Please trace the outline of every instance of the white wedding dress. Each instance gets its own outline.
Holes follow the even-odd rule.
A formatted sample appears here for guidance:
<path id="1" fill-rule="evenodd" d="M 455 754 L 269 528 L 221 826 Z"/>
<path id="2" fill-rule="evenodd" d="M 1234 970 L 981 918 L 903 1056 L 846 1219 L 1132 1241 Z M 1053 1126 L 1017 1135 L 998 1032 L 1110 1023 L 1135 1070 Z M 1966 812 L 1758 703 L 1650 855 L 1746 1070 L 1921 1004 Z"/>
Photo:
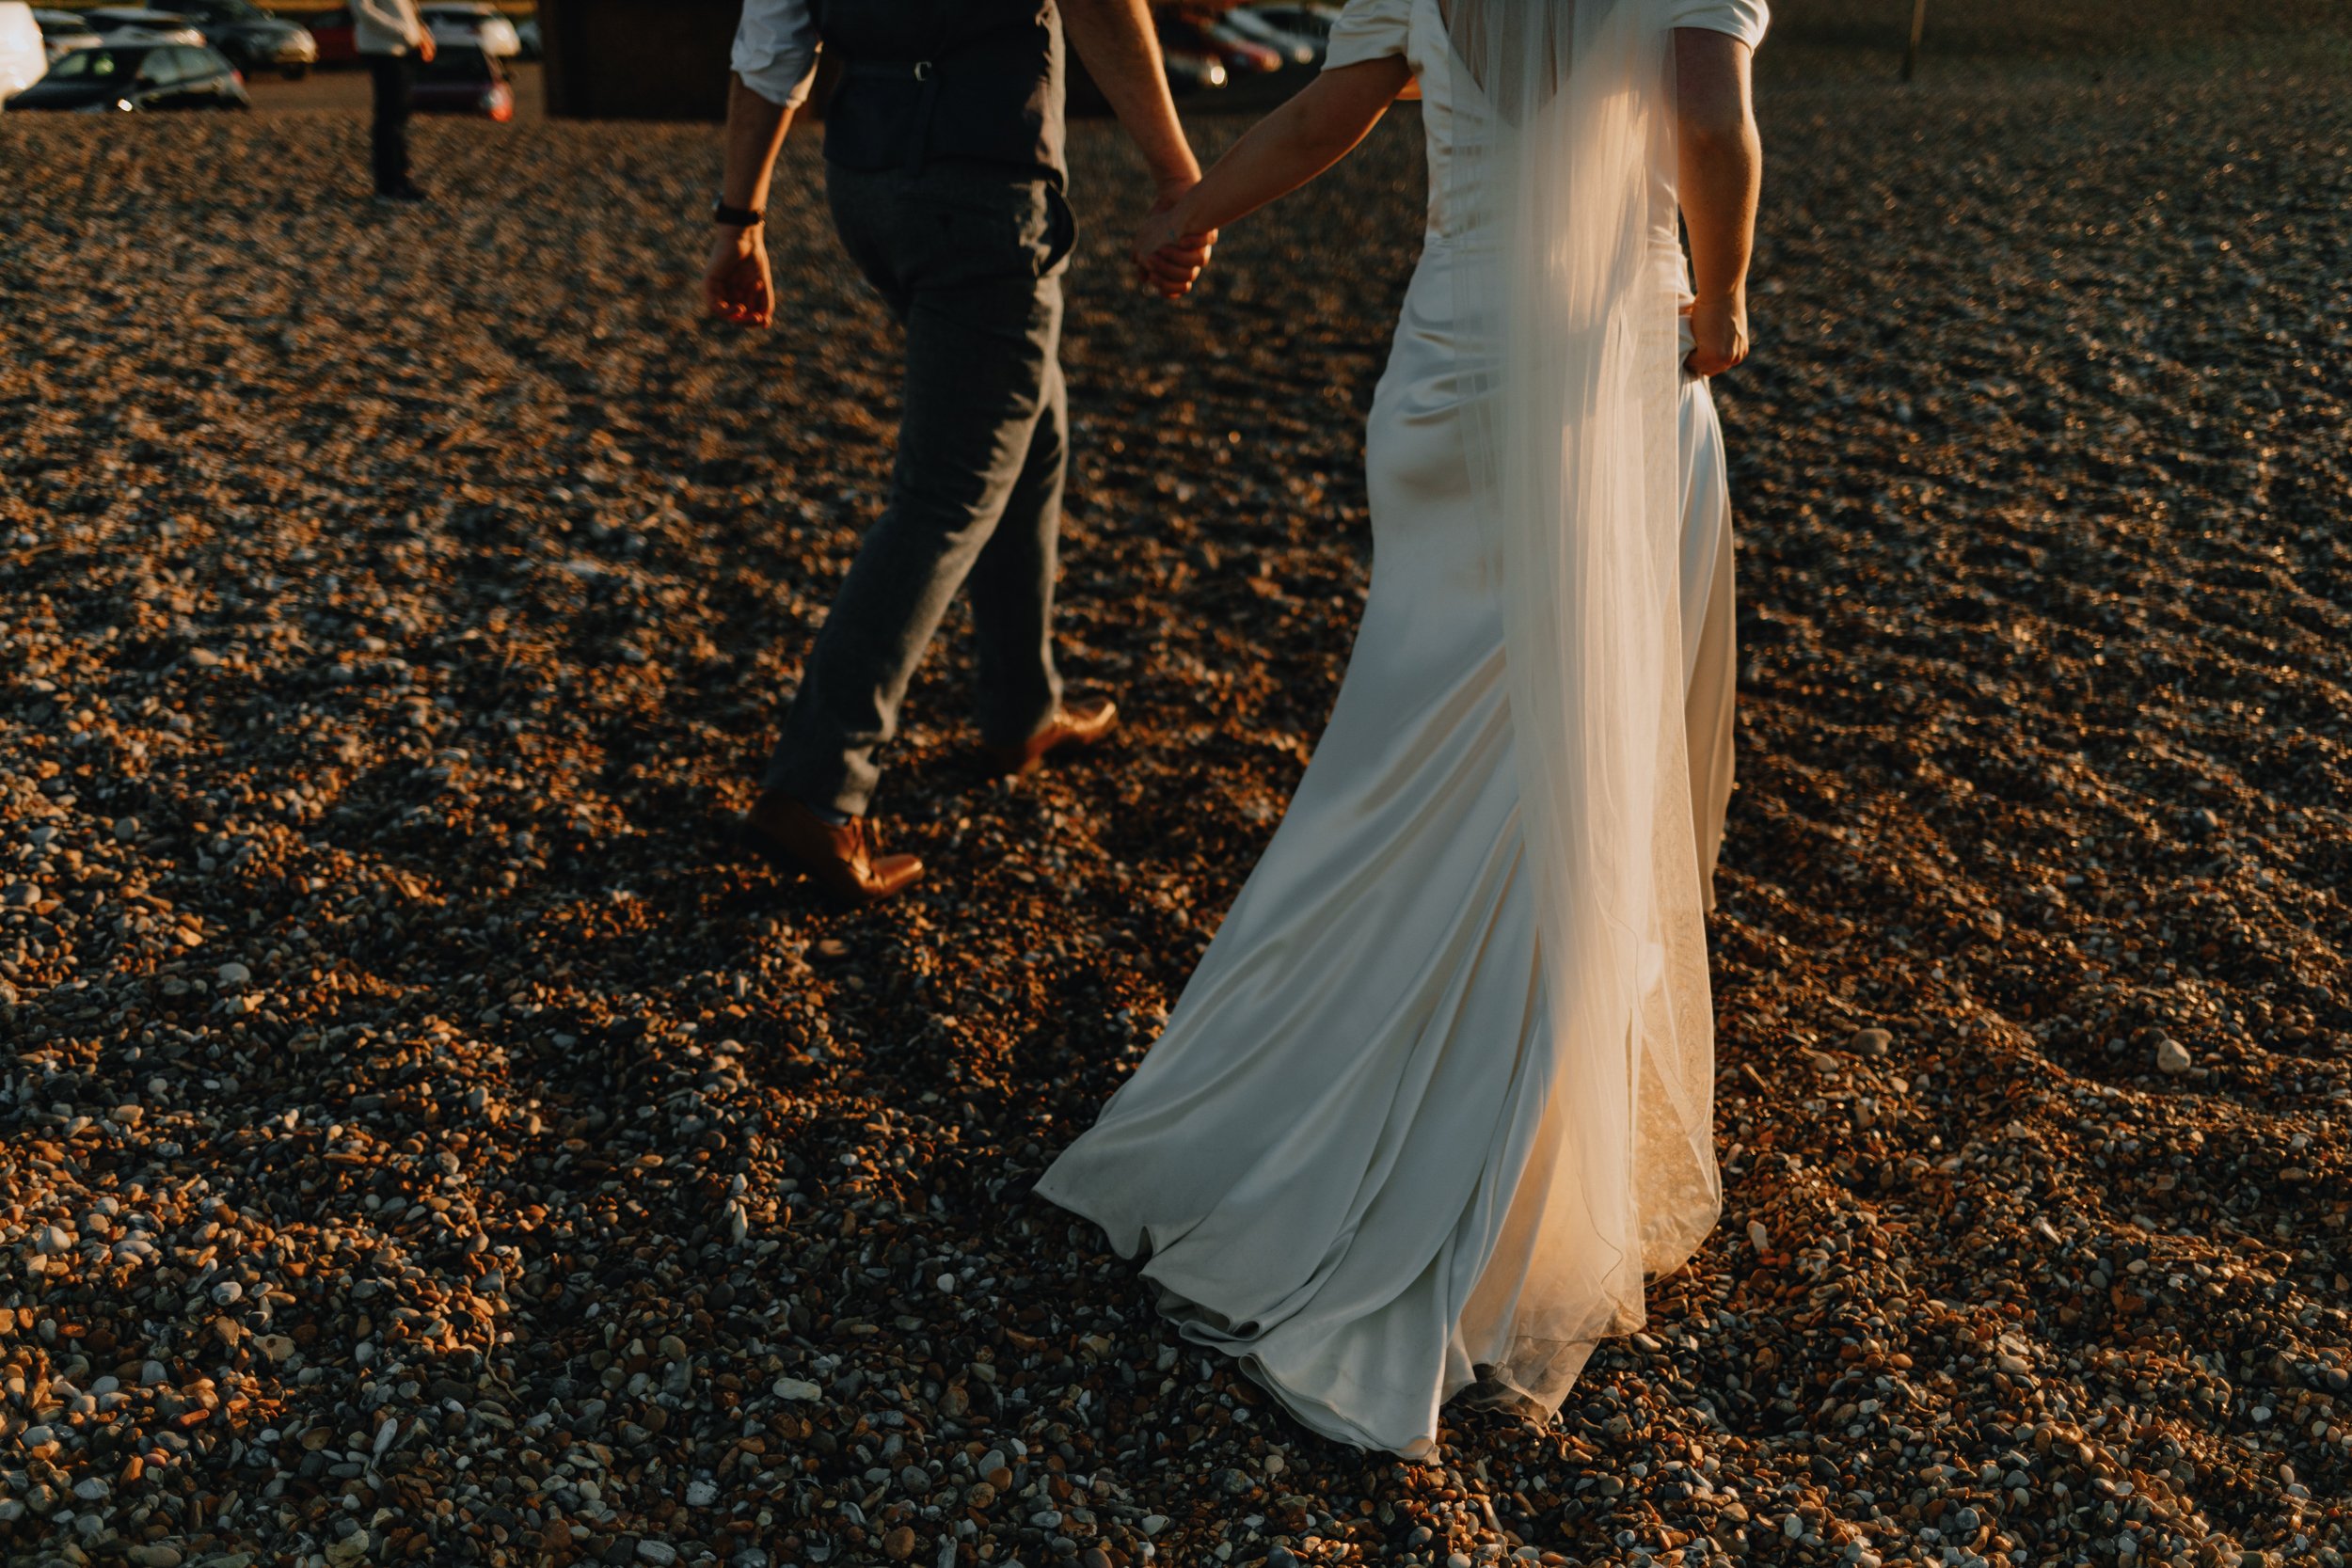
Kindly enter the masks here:
<path id="1" fill-rule="evenodd" d="M 1431 1447 L 1442 1403 L 1468 1387 L 1545 1416 L 1556 1408 L 1597 1337 L 1639 1325 L 1641 1272 L 1678 1264 L 1717 1216 L 1711 1143 L 1679 1179 L 1673 1216 L 1642 1228 L 1613 1289 L 1566 1305 L 1534 1299 L 1539 1258 L 1565 1224 L 1546 1195 L 1587 1132 L 1574 1097 L 1559 1094 L 1506 673 L 1503 593 L 1466 458 L 1452 272 L 1462 242 L 1445 212 L 1454 112 L 1447 24 L 1436 0 L 1352 0 L 1333 32 L 1327 70 L 1386 55 L 1404 55 L 1420 76 L 1431 191 L 1427 236 L 1369 418 L 1367 461 L 1374 558 L 1365 616 L 1328 725 L 1288 811 L 1146 1060 L 1039 1183 L 1041 1196 L 1101 1225 L 1121 1255 L 1136 1256 L 1185 1338 L 1232 1355 L 1304 1424 L 1335 1439 L 1412 1456 Z M 1679 401 L 1681 670 L 1692 845 L 1710 876 L 1730 786 L 1734 653 L 1730 515 L 1720 431 L 1705 382 L 1683 376 Z M 1761 40 L 1764 0 L 1659 0 L 1675 24 Z M 1672 226 L 1653 240 L 1683 262 Z"/>

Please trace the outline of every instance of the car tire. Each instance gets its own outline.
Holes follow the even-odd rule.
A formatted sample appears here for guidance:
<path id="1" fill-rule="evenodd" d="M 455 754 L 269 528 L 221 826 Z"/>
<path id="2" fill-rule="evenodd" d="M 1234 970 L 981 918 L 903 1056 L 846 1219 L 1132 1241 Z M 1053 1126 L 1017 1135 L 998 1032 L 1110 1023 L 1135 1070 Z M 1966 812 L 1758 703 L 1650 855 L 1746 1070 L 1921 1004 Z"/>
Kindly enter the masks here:
<path id="1" fill-rule="evenodd" d="M 303 80 L 308 73 L 308 66 L 300 64 L 279 67 L 279 73 L 283 79 L 293 83 Z"/>

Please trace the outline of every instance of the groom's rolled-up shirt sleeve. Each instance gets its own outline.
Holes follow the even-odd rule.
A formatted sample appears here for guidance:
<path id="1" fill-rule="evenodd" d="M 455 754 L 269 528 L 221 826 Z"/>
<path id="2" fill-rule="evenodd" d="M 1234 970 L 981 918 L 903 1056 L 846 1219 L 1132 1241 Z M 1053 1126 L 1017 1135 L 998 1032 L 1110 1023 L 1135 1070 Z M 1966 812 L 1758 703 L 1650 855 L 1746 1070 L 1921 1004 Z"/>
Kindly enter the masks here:
<path id="1" fill-rule="evenodd" d="M 806 101 L 815 72 L 819 47 L 817 26 L 807 0 L 745 0 L 732 49 L 731 69 L 753 92 L 783 108 L 797 109 Z"/>
<path id="2" fill-rule="evenodd" d="M 1341 16 L 1333 23 L 1322 69 L 1327 71 L 1389 56 L 1407 55 L 1414 0 L 1348 0 Z"/>

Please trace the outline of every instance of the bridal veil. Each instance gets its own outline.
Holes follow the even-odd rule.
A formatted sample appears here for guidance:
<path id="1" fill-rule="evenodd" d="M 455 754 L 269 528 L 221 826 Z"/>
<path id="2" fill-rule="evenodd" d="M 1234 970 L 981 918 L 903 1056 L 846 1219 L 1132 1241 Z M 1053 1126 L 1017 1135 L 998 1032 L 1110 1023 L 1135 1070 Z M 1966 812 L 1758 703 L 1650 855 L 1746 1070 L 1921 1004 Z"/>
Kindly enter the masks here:
<path id="1" fill-rule="evenodd" d="M 1711 1132 L 1712 1044 L 1700 863 L 1687 772 L 1677 578 L 1682 495 L 1677 436 L 1681 255 L 1656 238 L 1673 234 L 1675 131 L 1668 8 L 1655 0 L 1442 0 L 1457 78 L 1448 206 L 1464 222 L 1453 276 L 1471 479 L 1501 569 L 1508 690 L 1527 848 L 1536 874 L 1537 935 L 1553 1060 L 1548 1101 L 1514 1214 L 1530 1264 L 1495 1279 L 1517 1299 L 1478 1305 L 1516 1328 L 1508 1356 L 1486 1370 L 1487 1396 L 1548 1412 L 1561 1402 L 1595 1341 L 1642 1323 L 1644 1279 L 1686 1262 L 1716 1221 L 1721 1204 Z"/>

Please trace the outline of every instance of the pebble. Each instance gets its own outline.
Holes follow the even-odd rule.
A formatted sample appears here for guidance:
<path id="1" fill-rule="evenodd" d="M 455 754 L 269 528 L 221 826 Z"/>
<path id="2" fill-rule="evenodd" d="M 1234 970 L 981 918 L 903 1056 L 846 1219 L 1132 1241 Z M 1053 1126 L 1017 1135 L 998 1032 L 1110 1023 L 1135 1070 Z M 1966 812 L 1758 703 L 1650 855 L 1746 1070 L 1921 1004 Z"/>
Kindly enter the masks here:
<path id="1" fill-rule="evenodd" d="M 2192 1066 L 2192 1059 L 2187 1050 L 2170 1037 L 2161 1037 L 2156 1042 L 2154 1050 L 2154 1064 L 2158 1071 L 2169 1077 L 2186 1073 Z"/>

